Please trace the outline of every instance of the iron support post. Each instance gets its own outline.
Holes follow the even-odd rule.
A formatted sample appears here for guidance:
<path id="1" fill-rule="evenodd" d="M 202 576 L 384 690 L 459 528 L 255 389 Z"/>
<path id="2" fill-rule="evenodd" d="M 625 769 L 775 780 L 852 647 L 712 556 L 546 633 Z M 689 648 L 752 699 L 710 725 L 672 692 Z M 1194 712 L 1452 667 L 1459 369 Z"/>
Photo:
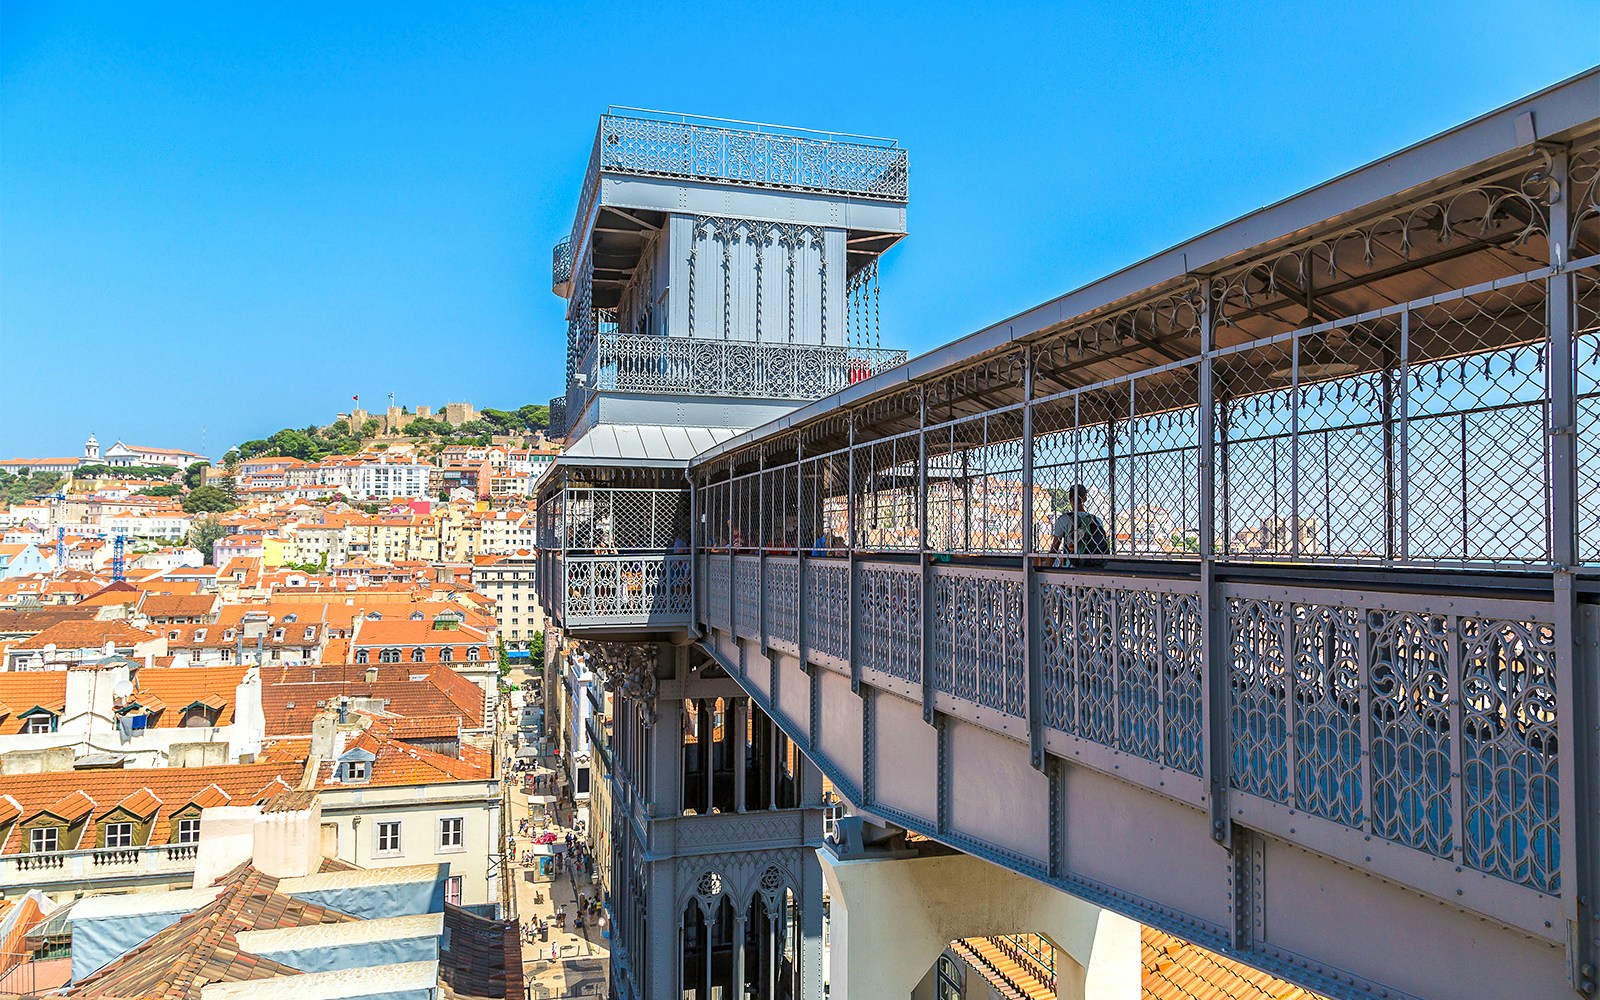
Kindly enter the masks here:
<path id="1" fill-rule="evenodd" d="M 1026 708 L 1031 765 L 1047 774 L 1054 795 L 1055 776 L 1046 766 L 1043 732 L 1042 665 L 1040 608 L 1037 594 L 1033 553 L 1034 509 L 1034 463 L 1033 400 L 1035 357 L 1030 346 L 1023 351 L 1022 468 L 1021 500 L 1022 586 L 1023 612 L 1022 617 Z"/>
<path id="2" fill-rule="evenodd" d="M 1200 560 L 1202 651 L 1204 682 L 1202 712 L 1205 747 L 1202 763 L 1211 821 L 1211 838 L 1227 846 L 1231 842 L 1226 804 L 1227 766 L 1226 738 L 1228 717 L 1227 711 L 1226 644 L 1220 640 L 1226 625 L 1220 609 L 1215 574 L 1217 524 L 1215 502 L 1218 442 L 1214 393 L 1214 296 L 1210 280 L 1201 283 L 1201 353 L 1198 388 L 1199 490 L 1198 520 Z"/>
<path id="3" fill-rule="evenodd" d="M 933 620 L 932 603 L 933 592 L 929 562 L 927 503 L 928 478 L 927 473 L 928 456 L 927 445 L 927 413 L 926 386 L 920 388 L 918 404 L 919 412 L 918 440 L 919 446 L 917 511 L 918 523 L 918 585 L 920 589 L 922 614 L 918 637 L 918 654 L 920 669 L 923 719 L 930 722 L 934 719 L 934 696 L 933 673 L 928 655 L 931 646 L 930 635 Z"/>
<path id="4" fill-rule="evenodd" d="M 1597 985 L 1596 965 L 1600 960 L 1594 878 L 1596 820 L 1592 802 L 1594 758 L 1580 751 L 1595 744 L 1594 730 L 1598 722 L 1592 699 L 1585 696 L 1593 680 L 1582 668 L 1586 660 L 1579 634 L 1580 615 L 1574 577 L 1579 564 L 1578 535 L 1577 373 L 1573 305 L 1573 278 L 1565 262 L 1570 233 L 1569 153 L 1564 147 L 1551 155 L 1549 186 L 1549 258 L 1552 272 L 1546 283 L 1550 404 L 1548 435 L 1551 481 L 1550 555 L 1555 568 L 1552 581 L 1553 615 L 1557 646 L 1558 793 L 1560 798 L 1559 837 L 1562 900 L 1567 926 L 1568 979 L 1579 994 L 1594 995 Z"/>

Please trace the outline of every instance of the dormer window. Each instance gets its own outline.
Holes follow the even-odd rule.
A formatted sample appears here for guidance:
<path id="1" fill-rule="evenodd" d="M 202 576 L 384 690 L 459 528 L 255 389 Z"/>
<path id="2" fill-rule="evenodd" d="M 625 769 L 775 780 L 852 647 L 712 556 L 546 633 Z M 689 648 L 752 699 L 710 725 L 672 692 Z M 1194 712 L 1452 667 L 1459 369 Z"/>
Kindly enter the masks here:
<path id="1" fill-rule="evenodd" d="M 58 717 L 53 713 L 46 711 L 40 710 L 23 716 L 22 732 L 28 734 L 45 734 L 57 732 Z"/>
<path id="2" fill-rule="evenodd" d="M 223 637 L 225 641 L 230 641 L 234 640 L 236 633 L 235 629 L 230 628 L 225 630 Z"/>
<path id="3" fill-rule="evenodd" d="M 411 662 L 418 663 L 424 662 L 425 658 L 425 651 L 423 647 L 414 647 L 411 652 Z"/>
<path id="4" fill-rule="evenodd" d="M 409 616 L 411 621 L 419 621 L 424 620 L 425 616 L 422 612 L 414 612 Z"/>
<path id="5" fill-rule="evenodd" d="M 446 646 L 441 649 L 440 658 L 440 662 L 447 663 L 453 662 L 453 648 Z"/>
<path id="6" fill-rule="evenodd" d="M 181 725 L 186 728 L 204 728 L 213 727 L 217 724 L 218 714 L 217 710 L 209 706 L 199 703 L 194 703 L 185 709 Z"/>
<path id="7" fill-rule="evenodd" d="M 296 613 L 289 613 L 284 616 L 283 621 L 286 623 L 295 623 L 298 617 Z"/>
<path id="8" fill-rule="evenodd" d="M 203 642 L 206 638 L 207 634 L 207 630 L 203 628 L 199 629 L 196 629 L 194 633 L 194 641 L 199 642 Z"/>
<path id="9" fill-rule="evenodd" d="M 480 653 L 478 647 L 468 647 L 467 655 L 468 661 L 478 661 L 480 657 Z"/>
<path id="10" fill-rule="evenodd" d="M 275 629 L 273 637 L 274 641 L 282 641 L 284 637 L 285 631 L 282 627 Z"/>
<path id="11" fill-rule="evenodd" d="M 315 626 L 309 625 L 304 628 L 304 634 L 303 638 L 306 640 L 310 640 L 314 638 L 315 634 Z"/>
<path id="12" fill-rule="evenodd" d="M 29 833 L 29 853 L 39 853 L 54 852 L 59 850 L 59 839 L 60 831 L 56 826 L 34 828 Z"/>
<path id="13" fill-rule="evenodd" d="M 379 663 L 397 663 L 401 662 L 401 651 L 397 648 L 386 648 L 380 651 Z"/>
<path id="14" fill-rule="evenodd" d="M 103 824 L 102 828 L 104 832 L 104 847 L 109 848 L 128 848 L 133 846 L 134 840 L 134 823 L 124 821 Z"/>
<path id="15" fill-rule="evenodd" d="M 366 760 L 346 760 L 339 765 L 338 777 L 341 782 L 363 781 L 369 780 L 370 775 L 370 762 Z"/>
<path id="16" fill-rule="evenodd" d="M 369 661 L 369 654 L 367 649 L 361 649 L 356 652 L 356 664 L 366 665 Z"/>

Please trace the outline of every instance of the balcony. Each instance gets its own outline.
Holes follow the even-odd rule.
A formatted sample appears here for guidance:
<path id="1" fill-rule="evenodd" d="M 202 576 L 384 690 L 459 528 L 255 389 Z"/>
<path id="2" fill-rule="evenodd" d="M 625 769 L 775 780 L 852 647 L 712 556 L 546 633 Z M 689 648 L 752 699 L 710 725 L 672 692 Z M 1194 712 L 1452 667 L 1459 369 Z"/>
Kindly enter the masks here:
<path id="1" fill-rule="evenodd" d="M 579 412 L 594 392 L 658 393 L 810 401 L 830 395 L 906 362 L 907 351 L 854 346 L 771 343 L 735 340 L 715 340 L 600 333 L 593 337 L 576 371 L 582 383 L 574 385 L 567 398 L 568 412 Z"/>
<path id="2" fill-rule="evenodd" d="M 692 616 L 692 586 L 689 555 L 665 554 L 605 555 L 568 554 L 558 560 L 564 587 L 560 616 L 567 629 L 600 626 L 672 626 L 688 624 Z"/>
<path id="3" fill-rule="evenodd" d="M 601 173 L 685 179 L 737 185 L 834 194 L 899 204 L 908 200 L 908 154 L 895 140 L 617 107 L 600 120 L 570 240 L 572 246 L 582 247 L 600 190 Z"/>
<path id="4" fill-rule="evenodd" d="M 156 846 L 10 855 L 0 857 L 0 889 L 56 886 L 125 880 L 188 881 L 195 869 L 197 846 L 193 844 L 171 844 Z"/>
<path id="5" fill-rule="evenodd" d="M 821 132 L 762 124 L 623 108 L 602 117 L 592 171 L 687 178 L 775 188 L 814 191 L 903 202 L 907 199 L 908 152 L 891 139 Z"/>
<path id="6" fill-rule="evenodd" d="M 690 621 L 693 613 L 691 566 L 686 552 L 689 533 L 687 492 L 676 488 L 614 488 L 562 480 L 552 482 L 540 498 L 540 597 L 549 615 L 566 628 L 682 626 Z"/>
<path id="7" fill-rule="evenodd" d="M 572 244 L 570 237 L 563 239 L 554 246 L 552 253 L 552 290 L 557 296 L 565 297 L 570 294 L 573 269 Z"/>

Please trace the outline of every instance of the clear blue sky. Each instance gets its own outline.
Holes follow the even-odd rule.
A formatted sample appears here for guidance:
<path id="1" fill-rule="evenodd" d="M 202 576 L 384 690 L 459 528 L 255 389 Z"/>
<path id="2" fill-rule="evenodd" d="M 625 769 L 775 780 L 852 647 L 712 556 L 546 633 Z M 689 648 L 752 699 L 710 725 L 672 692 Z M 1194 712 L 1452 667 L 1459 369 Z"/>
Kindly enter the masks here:
<path id="1" fill-rule="evenodd" d="M 1585 69 L 1600 60 L 1600 11 L 1592 1 L 1492 3 L 929 5 L 484 4 L 464 3 L 0 3 L 0 457 L 77 454 L 86 435 L 220 453 L 236 441 L 331 418 L 355 394 L 374 407 L 390 392 L 411 406 L 457 399 L 510 408 L 560 391 L 564 305 L 549 292 L 549 247 L 568 231 L 597 116 L 609 102 L 899 137 L 912 153 L 911 233 L 884 265 L 884 342 L 919 352 L 1070 289 L 1169 245 Z"/>

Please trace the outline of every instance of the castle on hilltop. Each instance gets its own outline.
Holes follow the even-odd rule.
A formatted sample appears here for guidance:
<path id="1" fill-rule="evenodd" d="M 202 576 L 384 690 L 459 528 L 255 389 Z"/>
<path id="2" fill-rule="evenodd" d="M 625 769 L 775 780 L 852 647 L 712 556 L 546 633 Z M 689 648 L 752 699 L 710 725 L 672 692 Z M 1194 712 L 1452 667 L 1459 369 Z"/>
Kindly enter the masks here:
<path id="1" fill-rule="evenodd" d="M 336 414 L 335 421 L 347 421 L 352 430 L 357 430 L 369 419 L 375 417 L 380 421 L 380 433 L 387 435 L 401 434 L 406 424 L 415 419 L 435 417 L 434 411 L 428 406 L 419 406 L 411 413 L 406 407 L 390 404 L 385 411 L 375 414 L 357 406 L 348 412 Z M 471 402 L 447 402 L 438 417 L 455 427 L 478 419 L 478 413 Z"/>

